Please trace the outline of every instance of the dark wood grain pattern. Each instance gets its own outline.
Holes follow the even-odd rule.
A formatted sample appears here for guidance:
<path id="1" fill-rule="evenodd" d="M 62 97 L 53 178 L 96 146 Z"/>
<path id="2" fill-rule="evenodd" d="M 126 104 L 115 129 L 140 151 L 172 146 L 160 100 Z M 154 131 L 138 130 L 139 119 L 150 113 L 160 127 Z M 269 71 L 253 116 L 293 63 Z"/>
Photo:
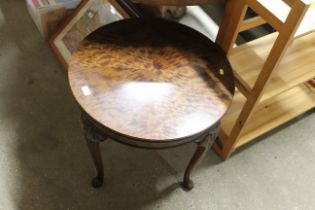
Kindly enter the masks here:
<path id="1" fill-rule="evenodd" d="M 208 129 L 221 118 L 231 103 L 234 92 L 234 82 L 231 68 L 222 50 L 216 45 L 199 33 L 183 25 L 159 19 L 129 19 L 110 24 L 95 31 L 83 41 L 71 59 L 68 72 L 70 85 L 74 95 L 80 105 L 88 115 L 105 127 L 121 135 L 134 138 L 140 141 L 177 141 L 202 132 Z"/>

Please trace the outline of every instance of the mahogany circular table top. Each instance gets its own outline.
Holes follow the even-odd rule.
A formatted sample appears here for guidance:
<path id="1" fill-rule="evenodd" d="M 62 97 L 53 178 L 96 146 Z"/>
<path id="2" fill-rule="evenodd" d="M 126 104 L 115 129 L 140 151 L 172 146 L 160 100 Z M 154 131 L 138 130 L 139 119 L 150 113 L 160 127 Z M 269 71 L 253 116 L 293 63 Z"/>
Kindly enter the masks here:
<path id="1" fill-rule="evenodd" d="M 129 19 L 116 22 L 102 27 L 90 34 L 86 39 L 82 41 L 69 63 L 68 75 L 71 88 L 74 95 L 83 110 L 91 117 L 105 127 L 121 135 L 134 138 L 140 141 L 177 141 L 204 132 L 220 119 L 226 111 L 231 103 L 234 92 L 234 83 L 232 71 L 224 53 L 221 49 L 202 34 L 184 25 L 160 19 Z"/>

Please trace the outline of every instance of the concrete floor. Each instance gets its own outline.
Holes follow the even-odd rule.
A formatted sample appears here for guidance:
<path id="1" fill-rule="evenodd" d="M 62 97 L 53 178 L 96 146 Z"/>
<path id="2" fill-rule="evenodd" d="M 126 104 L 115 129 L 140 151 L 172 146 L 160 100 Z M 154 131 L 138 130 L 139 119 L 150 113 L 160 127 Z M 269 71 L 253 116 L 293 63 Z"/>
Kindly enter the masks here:
<path id="1" fill-rule="evenodd" d="M 289 210 L 293 209 L 310 210 L 315 209 L 315 112 L 310 112 L 301 118 L 290 123 L 232 156 L 228 161 L 223 162 L 211 151 L 193 175 L 196 187 L 190 192 L 185 192 L 177 184 L 181 179 L 185 167 L 194 149 L 194 144 L 186 145 L 175 149 L 158 151 L 149 151 L 132 148 L 110 141 L 102 145 L 106 176 L 106 185 L 97 191 L 89 186 L 89 180 L 94 174 L 94 169 L 82 135 L 78 108 L 70 93 L 65 75 L 45 41 L 43 41 L 25 9 L 24 0 L 0 0 L 0 176 L 0 210 L 20 209 L 25 210 L 41 210 L 118 209 L 171 209 L 251 210 L 262 209 Z"/>

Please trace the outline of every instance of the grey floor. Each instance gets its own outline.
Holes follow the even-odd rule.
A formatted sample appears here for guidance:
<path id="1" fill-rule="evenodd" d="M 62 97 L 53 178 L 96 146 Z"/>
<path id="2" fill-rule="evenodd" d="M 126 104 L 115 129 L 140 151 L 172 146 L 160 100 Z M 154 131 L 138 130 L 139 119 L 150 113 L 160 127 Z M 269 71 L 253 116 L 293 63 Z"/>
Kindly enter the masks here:
<path id="1" fill-rule="evenodd" d="M 196 186 L 191 192 L 185 192 L 178 185 L 187 162 L 194 149 L 194 144 L 186 145 L 175 149 L 158 151 L 150 151 L 132 148 L 110 141 L 102 145 L 106 175 L 106 185 L 97 191 L 89 186 L 89 180 L 94 174 L 94 169 L 82 135 L 78 108 L 70 93 L 65 75 L 45 41 L 43 41 L 28 15 L 24 0 L 0 0 L 0 209 L 45 210 L 108 209 L 175 209 L 254 210 L 258 209 L 293 210 L 315 210 L 315 114 L 311 112 L 263 138 L 234 155 L 228 161 L 222 162 L 211 150 L 193 176 Z"/>

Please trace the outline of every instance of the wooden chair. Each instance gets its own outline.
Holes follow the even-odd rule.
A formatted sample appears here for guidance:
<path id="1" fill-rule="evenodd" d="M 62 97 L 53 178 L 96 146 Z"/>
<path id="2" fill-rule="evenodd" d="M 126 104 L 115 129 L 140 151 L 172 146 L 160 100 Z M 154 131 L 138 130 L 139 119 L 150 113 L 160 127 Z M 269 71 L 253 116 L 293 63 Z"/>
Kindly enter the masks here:
<path id="1" fill-rule="evenodd" d="M 121 21 L 102 27 L 91 34 L 82 42 L 72 57 L 69 66 L 68 75 L 70 85 L 73 93 L 82 110 L 82 118 L 84 126 L 86 139 L 97 170 L 97 177 L 92 180 L 93 187 L 100 187 L 103 182 L 103 167 L 99 145 L 99 142 L 109 138 L 130 146 L 153 149 L 169 148 L 191 142 L 195 142 L 199 145 L 185 172 L 183 183 L 185 189 L 192 189 L 193 183 L 190 178 L 191 171 L 204 155 L 216 137 L 219 121 L 231 103 L 234 92 L 234 78 L 229 64 L 223 51 L 215 44 L 198 32 L 186 26 L 173 22 L 160 19 L 131 19 Z"/>
<path id="2" fill-rule="evenodd" d="M 284 123 L 302 113 L 313 108 L 315 104 L 314 94 L 305 88 L 303 84 L 315 76 L 315 64 L 314 59 L 315 49 L 311 44 L 315 38 L 315 19 L 314 2 L 310 10 L 311 0 L 228 0 L 224 18 L 216 41 L 228 55 L 233 68 L 236 79 L 236 85 L 239 91 L 229 113 L 223 118 L 220 133 L 221 144 L 214 145 L 215 150 L 223 159 L 227 159 L 235 149 L 245 144 L 260 135 Z M 238 33 L 258 26 L 265 23 L 270 25 L 277 31 L 272 34 L 234 48 L 234 44 Z M 246 11 L 249 7 L 259 15 L 249 19 L 244 19 Z"/>

